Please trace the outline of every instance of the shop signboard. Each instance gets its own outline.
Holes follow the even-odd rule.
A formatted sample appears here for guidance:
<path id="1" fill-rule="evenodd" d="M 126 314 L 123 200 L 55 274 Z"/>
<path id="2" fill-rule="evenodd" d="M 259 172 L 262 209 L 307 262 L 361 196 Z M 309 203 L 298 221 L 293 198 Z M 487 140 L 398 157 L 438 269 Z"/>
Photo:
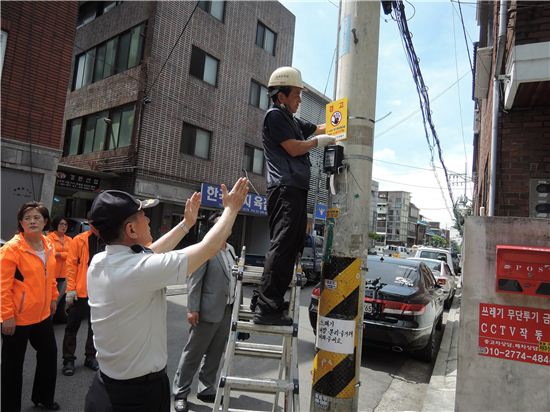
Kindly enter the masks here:
<path id="1" fill-rule="evenodd" d="M 222 199 L 222 191 L 220 186 L 206 183 L 201 183 L 201 205 L 207 207 L 219 209 L 223 208 Z M 262 216 L 267 216 L 267 197 L 253 193 L 248 193 L 245 201 L 241 210 L 241 212 Z"/>
<path id="2" fill-rule="evenodd" d="M 81 191 L 87 191 L 94 192 L 98 190 L 100 186 L 100 178 L 73 173 L 58 171 L 57 174 L 56 185 L 59 186 Z"/>

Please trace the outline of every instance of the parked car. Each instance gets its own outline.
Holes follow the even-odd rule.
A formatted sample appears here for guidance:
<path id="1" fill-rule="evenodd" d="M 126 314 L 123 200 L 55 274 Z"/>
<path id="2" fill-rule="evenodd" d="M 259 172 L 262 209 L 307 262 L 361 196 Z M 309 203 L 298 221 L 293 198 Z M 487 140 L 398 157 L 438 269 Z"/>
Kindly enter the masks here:
<path id="1" fill-rule="evenodd" d="M 322 268 L 322 262 L 324 250 L 324 238 L 320 236 L 312 236 L 308 234 L 307 235 L 301 259 L 302 268 L 309 283 L 315 283 L 319 281 Z M 313 247 L 314 243 L 316 247 Z"/>
<path id="2" fill-rule="evenodd" d="M 398 352 L 407 351 L 413 353 L 422 360 L 430 362 L 435 358 L 436 344 L 436 330 L 442 327 L 443 305 L 444 297 L 442 288 L 437 283 L 431 271 L 424 262 L 395 258 L 374 256 L 367 256 L 368 270 L 366 277 L 363 328 L 363 342 L 389 347 Z M 320 294 L 320 283 L 313 290 L 309 307 L 309 317 L 312 328 L 316 332 L 318 302 Z"/>
<path id="3" fill-rule="evenodd" d="M 87 219 L 83 218 L 67 218 L 68 224 L 68 228 L 66 232 L 66 234 L 72 238 L 77 235 L 90 229 L 90 225 Z"/>
<path id="4" fill-rule="evenodd" d="M 458 283 L 458 277 L 453 275 L 451 269 L 445 261 L 433 259 L 421 258 L 412 257 L 407 259 L 424 262 L 432 271 L 439 285 L 441 285 L 445 296 L 444 308 L 449 309 L 455 296 Z"/>
<path id="5" fill-rule="evenodd" d="M 429 247 L 420 247 L 416 252 L 414 257 L 421 258 L 426 258 L 431 259 L 442 260 L 446 262 L 451 270 L 454 276 L 458 275 L 454 267 L 453 258 L 451 253 L 449 250 L 437 248 Z"/>
<path id="6" fill-rule="evenodd" d="M 384 255 L 385 255 L 398 258 L 405 258 L 410 256 L 409 251 L 405 246 L 391 245 L 387 245 L 384 251 Z"/>

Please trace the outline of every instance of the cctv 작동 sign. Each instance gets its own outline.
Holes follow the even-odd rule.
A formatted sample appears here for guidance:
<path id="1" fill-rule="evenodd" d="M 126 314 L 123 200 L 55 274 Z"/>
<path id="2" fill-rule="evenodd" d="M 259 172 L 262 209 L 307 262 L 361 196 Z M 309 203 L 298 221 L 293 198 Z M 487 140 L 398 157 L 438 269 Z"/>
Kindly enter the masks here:
<path id="1" fill-rule="evenodd" d="M 528 307 L 523 307 L 480 303 L 479 308 L 479 355 L 550 366 L 550 310 Z"/>

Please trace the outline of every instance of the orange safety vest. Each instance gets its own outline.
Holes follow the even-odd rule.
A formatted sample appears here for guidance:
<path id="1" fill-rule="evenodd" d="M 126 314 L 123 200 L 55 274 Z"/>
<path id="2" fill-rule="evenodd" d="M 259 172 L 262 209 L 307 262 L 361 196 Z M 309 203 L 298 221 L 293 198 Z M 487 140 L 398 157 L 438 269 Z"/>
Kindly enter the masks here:
<path id="1" fill-rule="evenodd" d="M 54 246 L 56 252 L 56 256 L 57 264 L 55 274 L 56 278 L 66 279 L 66 260 L 68 256 L 69 247 L 72 241 L 72 237 L 65 235 L 61 239 L 56 232 L 50 232 L 47 237 L 51 240 Z"/>
<path id="2" fill-rule="evenodd" d="M 51 302 L 56 300 L 58 296 L 55 274 L 56 264 L 55 249 L 48 237 L 40 236 L 44 246 L 44 261 L 26 241 L 22 234 L 17 234 L 0 249 L 1 321 L 7 320 L 15 317 L 16 325 L 24 326 L 38 323 L 50 316 L 50 310 Z"/>
<path id="3" fill-rule="evenodd" d="M 91 230 L 89 230 L 74 237 L 72 240 L 66 263 L 67 286 L 66 291 L 76 291 L 78 297 L 87 298 L 87 273 L 89 257 L 89 237 L 93 234 Z"/>

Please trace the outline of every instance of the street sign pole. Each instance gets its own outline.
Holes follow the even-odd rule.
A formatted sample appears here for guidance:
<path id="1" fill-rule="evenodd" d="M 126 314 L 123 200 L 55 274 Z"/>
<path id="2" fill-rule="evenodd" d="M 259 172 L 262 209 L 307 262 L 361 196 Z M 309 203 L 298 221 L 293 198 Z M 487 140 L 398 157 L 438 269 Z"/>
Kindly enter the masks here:
<path id="1" fill-rule="evenodd" d="M 369 219 L 371 204 L 372 162 L 377 76 L 380 9 L 380 1 L 345 1 L 340 2 L 340 11 L 336 89 L 336 99 L 348 98 L 348 125 L 345 139 L 338 142 L 344 148 L 344 159 L 341 167 L 333 174 L 327 219 L 325 239 L 326 249 L 322 273 L 318 313 L 316 352 L 313 368 L 313 383 L 310 411 L 358 411 L 362 338 L 364 287 L 368 250 Z"/>

